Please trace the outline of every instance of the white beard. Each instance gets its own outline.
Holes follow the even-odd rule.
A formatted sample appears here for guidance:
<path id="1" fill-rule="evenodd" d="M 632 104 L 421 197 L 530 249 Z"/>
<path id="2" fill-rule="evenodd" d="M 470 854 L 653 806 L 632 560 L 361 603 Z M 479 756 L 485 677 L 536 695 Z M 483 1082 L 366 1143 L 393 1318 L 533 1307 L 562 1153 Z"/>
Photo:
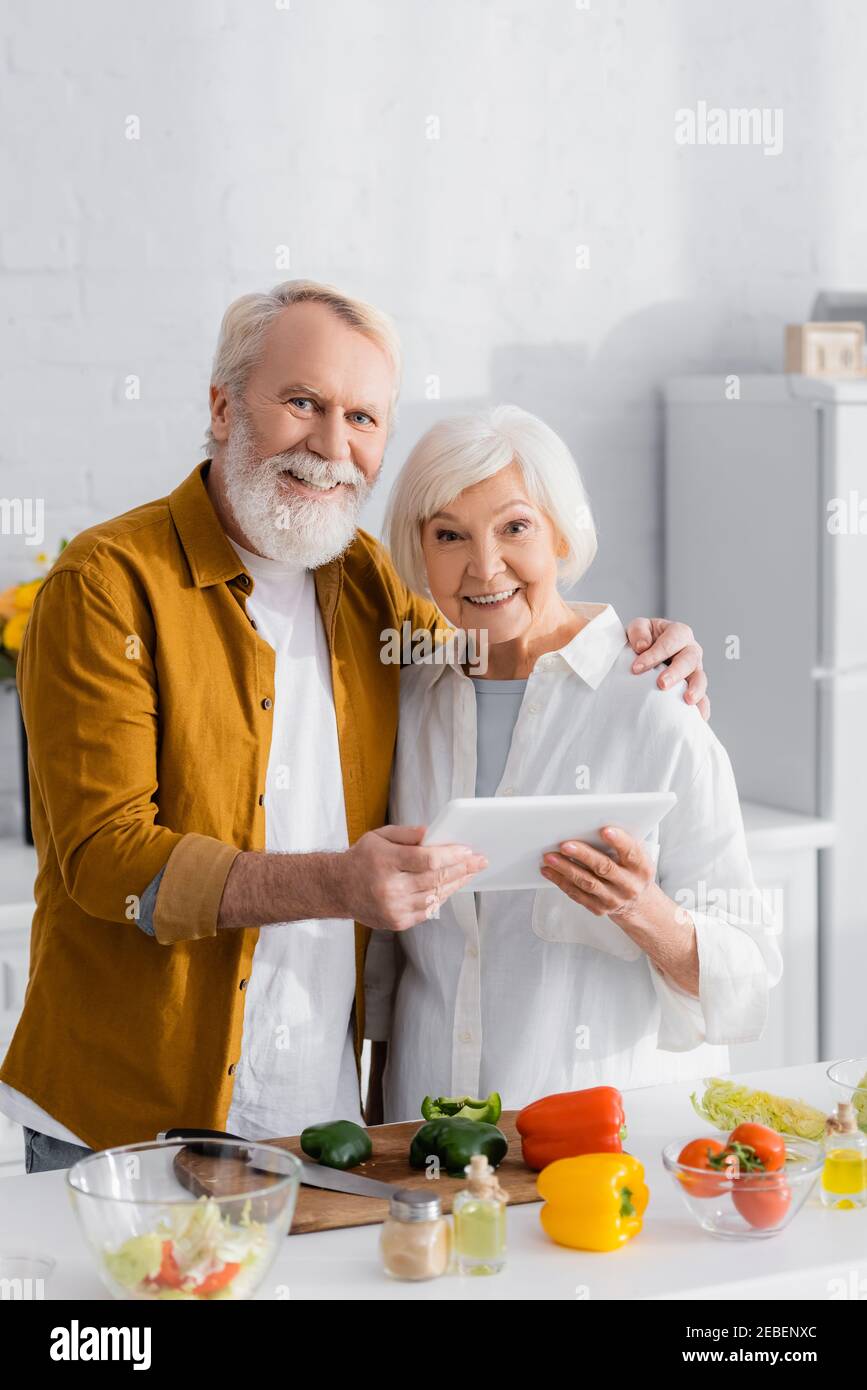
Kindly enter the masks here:
<path id="1" fill-rule="evenodd" d="M 301 447 L 262 459 L 257 454 L 248 418 L 236 418 L 224 451 L 223 474 L 228 505 L 249 549 L 271 559 L 315 570 L 340 555 L 351 544 L 357 529 L 359 514 L 373 487 L 354 464 L 327 461 Z M 290 494 L 279 479 L 279 473 L 288 467 L 313 484 L 332 486 L 340 482 L 349 485 L 340 501 Z"/>

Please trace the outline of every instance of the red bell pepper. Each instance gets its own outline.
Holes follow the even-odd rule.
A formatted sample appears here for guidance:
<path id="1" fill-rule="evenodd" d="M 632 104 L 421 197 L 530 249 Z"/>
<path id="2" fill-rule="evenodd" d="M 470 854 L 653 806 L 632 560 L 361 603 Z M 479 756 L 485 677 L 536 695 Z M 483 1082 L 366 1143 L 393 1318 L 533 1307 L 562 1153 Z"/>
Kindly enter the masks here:
<path id="1" fill-rule="evenodd" d="M 528 1167 L 538 1170 L 559 1159 L 591 1153 L 622 1153 L 622 1139 L 625 1134 L 625 1118 L 621 1093 L 608 1085 L 571 1092 L 554 1094 L 532 1103 L 518 1113 L 515 1126 L 521 1136 L 523 1158 Z"/>

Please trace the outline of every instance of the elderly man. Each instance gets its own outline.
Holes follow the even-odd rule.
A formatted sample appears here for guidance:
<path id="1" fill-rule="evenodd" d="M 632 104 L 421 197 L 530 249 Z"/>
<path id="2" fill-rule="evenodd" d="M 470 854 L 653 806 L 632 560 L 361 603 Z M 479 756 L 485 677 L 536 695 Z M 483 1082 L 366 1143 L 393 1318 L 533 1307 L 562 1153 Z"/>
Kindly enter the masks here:
<path id="1" fill-rule="evenodd" d="M 385 630 L 437 629 L 437 610 L 402 584 L 382 547 L 356 521 L 380 470 L 399 386 L 400 350 L 390 319 L 327 286 L 297 280 L 236 301 L 225 314 L 211 377 L 209 455 L 170 495 L 85 531 L 66 547 L 37 597 L 20 657 L 20 688 L 29 740 L 33 827 L 39 858 L 29 986 L 22 1016 L 0 1072 L 0 1109 L 24 1126 L 27 1171 L 66 1166 L 89 1149 L 144 1140 L 173 1125 L 225 1128 L 253 1139 L 295 1133 L 308 1123 L 338 1117 L 361 1119 L 358 1075 L 363 1025 L 363 962 L 370 928 L 399 931 L 429 917 L 431 900 L 454 893 L 483 863 L 464 846 L 421 848 L 422 829 L 384 825 L 397 720 L 399 668 L 381 658 Z M 645 667 L 674 657 L 666 681 L 690 677 L 687 697 L 706 709 L 699 650 L 683 625 L 638 620 L 629 636 Z"/>

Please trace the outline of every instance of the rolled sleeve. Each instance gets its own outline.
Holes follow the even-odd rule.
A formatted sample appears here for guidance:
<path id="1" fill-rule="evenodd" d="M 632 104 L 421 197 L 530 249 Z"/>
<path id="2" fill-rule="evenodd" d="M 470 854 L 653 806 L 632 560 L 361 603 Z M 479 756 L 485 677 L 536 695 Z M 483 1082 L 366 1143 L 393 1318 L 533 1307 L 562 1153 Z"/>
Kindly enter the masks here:
<path id="1" fill-rule="evenodd" d="M 165 866 L 150 882 L 142 895 L 139 910 L 137 921 L 140 930 L 152 937 L 156 936 L 153 921 L 157 898 L 160 884 L 165 871 Z"/>
<path id="2" fill-rule="evenodd" d="M 686 1051 L 702 1043 L 730 1045 L 753 1042 L 761 1037 L 767 1020 L 770 980 L 766 958 L 746 927 L 729 918 L 717 919 L 707 914 L 695 912 L 690 914 L 695 925 L 699 965 L 699 996 L 691 995 L 654 967 L 652 974 L 661 1012 L 658 1046 L 667 1051 Z"/>
<path id="3" fill-rule="evenodd" d="M 765 955 L 753 934 L 752 926 L 733 917 L 719 918 L 696 912 L 693 916 L 696 928 L 700 968 L 700 996 L 705 1022 L 705 1034 L 707 1042 L 735 1044 L 755 1041 L 762 1036 L 767 1019 L 770 988 L 778 979 L 769 969 L 771 952 Z"/>
<path id="4" fill-rule="evenodd" d="M 215 936 L 219 909 L 227 876 L 240 850 L 211 837 L 190 833 L 181 839 L 170 856 L 159 887 L 153 919 L 154 933 L 158 942 L 163 945 Z"/>
<path id="5" fill-rule="evenodd" d="M 733 772 L 726 752 L 711 733 L 709 747 L 697 774 L 678 796 L 678 803 L 660 825 L 659 882 L 665 892 L 687 913 L 695 926 L 699 968 L 699 996 L 689 994 L 654 967 L 651 972 L 660 1008 L 659 1048 L 671 1051 L 686 1051 L 702 1043 L 731 1045 L 756 1041 L 762 1036 L 768 1015 L 769 992 L 782 976 L 782 959 L 777 940 L 781 926 L 765 895 L 756 886 L 751 869 Z"/>

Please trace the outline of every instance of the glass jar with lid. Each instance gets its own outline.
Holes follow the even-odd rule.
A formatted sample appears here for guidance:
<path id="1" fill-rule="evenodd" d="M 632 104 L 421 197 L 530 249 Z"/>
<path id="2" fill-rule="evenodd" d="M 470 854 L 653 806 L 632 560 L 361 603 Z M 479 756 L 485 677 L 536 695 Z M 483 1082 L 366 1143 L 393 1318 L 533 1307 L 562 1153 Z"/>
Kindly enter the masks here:
<path id="1" fill-rule="evenodd" d="M 389 1213 L 381 1229 L 380 1248 L 384 1269 L 390 1277 L 401 1280 L 421 1280 L 439 1277 L 447 1271 L 450 1259 L 450 1225 L 442 1213 L 440 1200 L 425 1189 L 408 1188 L 395 1191 L 390 1200 Z"/>

